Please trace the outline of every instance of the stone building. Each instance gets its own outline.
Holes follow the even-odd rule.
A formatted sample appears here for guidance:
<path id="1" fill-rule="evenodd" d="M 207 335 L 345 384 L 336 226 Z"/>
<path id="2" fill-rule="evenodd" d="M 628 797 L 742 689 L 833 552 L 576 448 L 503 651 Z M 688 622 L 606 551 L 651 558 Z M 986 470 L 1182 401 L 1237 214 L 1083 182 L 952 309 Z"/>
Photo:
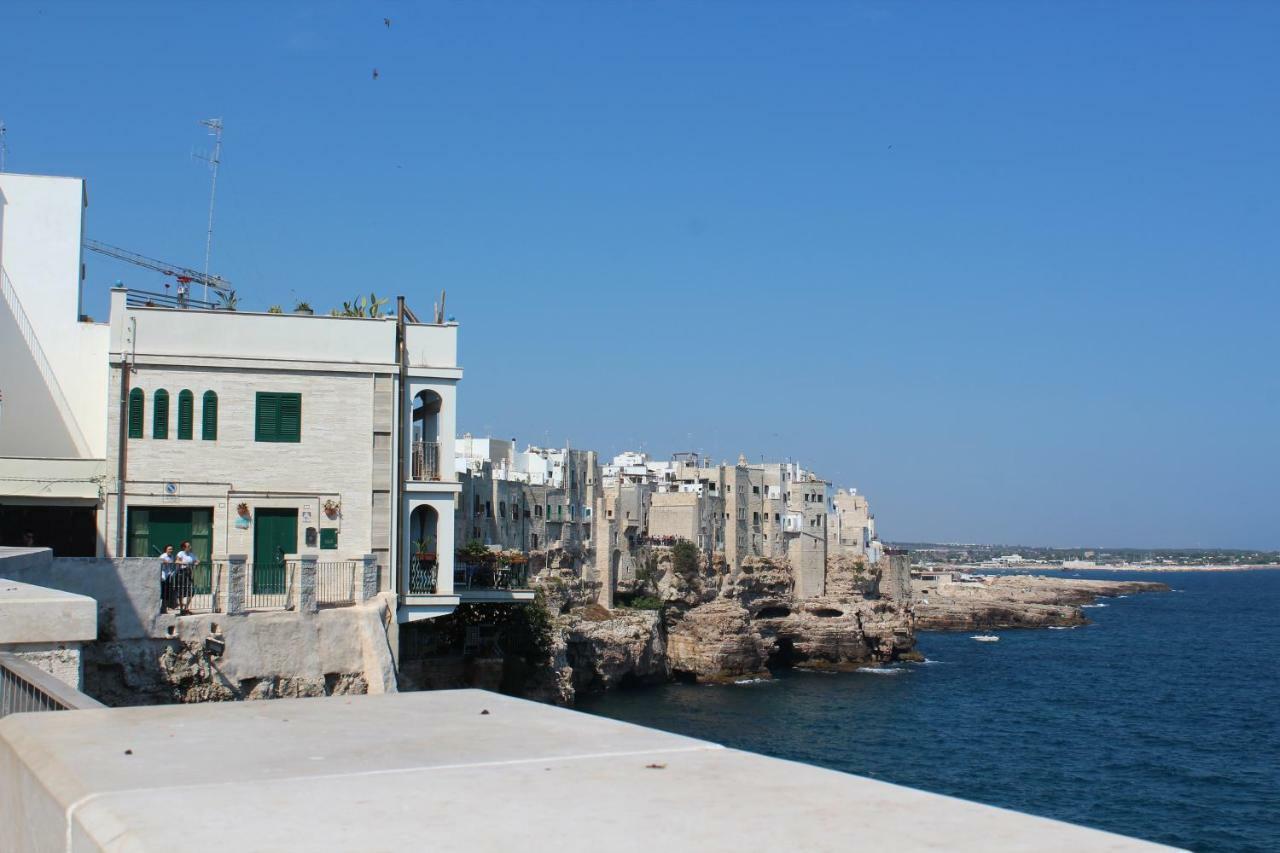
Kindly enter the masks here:
<path id="1" fill-rule="evenodd" d="M 458 325 L 449 321 L 421 322 L 401 300 L 394 315 L 373 318 L 254 313 L 119 286 L 111 289 L 109 323 L 95 323 L 83 316 L 81 245 L 86 194 L 82 180 L 0 174 L 0 263 L 4 291 L 0 343 L 6 366 L 0 386 L 0 533 L 9 539 L 15 519 L 60 556 L 155 557 L 165 545 L 189 540 L 205 566 L 241 556 L 259 572 L 278 569 L 288 558 L 306 553 L 326 562 L 377 560 L 384 589 L 396 592 L 401 622 L 447 613 L 473 592 L 454 588 L 455 506 L 461 503 L 455 456 Z M 567 453 L 555 463 L 568 468 L 563 487 L 581 505 L 580 457 Z M 485 601 L 530 601 L 530 590 L 485 590 Z"/>

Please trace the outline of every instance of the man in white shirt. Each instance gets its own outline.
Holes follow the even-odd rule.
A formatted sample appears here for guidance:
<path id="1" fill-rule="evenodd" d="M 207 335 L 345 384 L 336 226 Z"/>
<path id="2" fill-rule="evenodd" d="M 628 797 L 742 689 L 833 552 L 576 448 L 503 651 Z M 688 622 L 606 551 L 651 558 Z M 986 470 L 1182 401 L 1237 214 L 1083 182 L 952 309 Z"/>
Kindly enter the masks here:
<path id="1" fill-rule="evenodd" d="M 189 609 L 194 590 L 194 584 L 193 569 L 199 561 L 191 549 L 190 542 L 184 541 L 176 557 L 177 569 L 174 576 L 175 596 L 180 606 L 180 614 L 185 615 L 190 613 Z"/>
<path id="2" fill-rule="evenodd" d="M 173 591 L 173 578 L 175 571 L 175 560 L 172 545 L 166 545 L 160 557 L 161 599 L 161 613 L 165 613 L 170 608 L 176 606 Z"/>

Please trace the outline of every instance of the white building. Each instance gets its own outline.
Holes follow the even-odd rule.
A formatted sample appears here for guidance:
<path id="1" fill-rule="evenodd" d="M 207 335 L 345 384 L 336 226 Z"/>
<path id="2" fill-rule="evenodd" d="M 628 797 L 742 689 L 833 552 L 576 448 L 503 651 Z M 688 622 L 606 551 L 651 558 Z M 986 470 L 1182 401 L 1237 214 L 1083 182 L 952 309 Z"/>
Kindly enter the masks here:
<path id="1" fill-rule="evenodd" d="M 449 612 L 462 600 L 519 601 L 533 598 L 526 590 L 454 590 L 454 506 L 460 487 L 453 464 L 457 401 L 457 324 L 421 323 L 407 309 L 381 319 L 160 308 L 120 288 L 112 289 L 109 325 L 86 322 L 80 317 L 83 180 L 0 175 L 0 253 L 6 309 L 0 315 L 0 352 L 8 368 L 0 379 L 0 520 L 5 538 L 33 532 L 62 555 L 147 556 L 186 539 L 209 564 L 243 555 L 264 578 L 291 555 L 313 554 L 322 562 L 377 558 L 384 588 L 398 593 L 401 622 Z M 88 541 L 74 525 L 91 516 Z"/>

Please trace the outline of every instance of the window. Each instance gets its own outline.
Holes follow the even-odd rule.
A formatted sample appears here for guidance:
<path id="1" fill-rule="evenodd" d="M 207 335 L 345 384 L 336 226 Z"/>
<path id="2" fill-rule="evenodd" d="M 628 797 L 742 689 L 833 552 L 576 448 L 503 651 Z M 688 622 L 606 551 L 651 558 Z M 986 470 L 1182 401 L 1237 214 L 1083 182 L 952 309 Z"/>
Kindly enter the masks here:
<path id="1" fill-rule="evenodd" d="M 185 389 L 179 392 L 178 403 L 177 436 L 178 440 L 191 440 L 193 436 L 194 396 L 190 390 Z"/>
<path id="2" fill-rule="evenodd" d="M 256 398 L 255 440 L 260 442 L 295 443 L 300 442 L 301 434 L 301 395 L 296 393 L 257 392 Z"/>
<path id="3" fill-rule="evenodd" d="M 756 495 L 760 494 L 760 491 L 759 486 L 753 486 L 752 489 L 752 493 Z"/>
<path id="4" fill-rule="evenodd" d="M 168 439 L 169 406 L 169 396 L 167 390 L 159 389 L 153 395 L 153 439 Z"/>
<path id="5" fill-rule="evenodd" d="M 144 411 L 144 392 L 139 388 L 135 388 L 130 391 L 128 406 L 128 438 L 143 438 Z"/>
<path id="6" fill-rule="evenodd" d="M 202 440 L 216 440 L 218 425 L 218 398 L 216 393 L 210 390 L 204 393 L 202 403 Z"/>

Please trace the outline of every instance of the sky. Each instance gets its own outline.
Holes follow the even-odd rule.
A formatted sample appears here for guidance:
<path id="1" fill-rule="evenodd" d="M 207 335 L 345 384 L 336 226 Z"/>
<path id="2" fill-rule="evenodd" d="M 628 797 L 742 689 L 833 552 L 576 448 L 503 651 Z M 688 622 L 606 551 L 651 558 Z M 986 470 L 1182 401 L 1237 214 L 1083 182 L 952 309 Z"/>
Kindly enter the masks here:
<path id="1" fill-rule="evenodd" d="M 459 430 L 531 442 L 657 455 L 692 449 L 717 460 L 791 459 L 870 497 L 883 539 L 1076 545 L 1280 548 L 1280 397 L 1276 336 L 1280 312 L 1280 4 L 1268 2 L 622 2 L 415 2 L 152 4 L 7 0 L 1 13 L 0 102 L 9 171 L 86 177 L 86 236 L 172 262 L 203 267 L 210 185 L 204 117 L 226 122 L 210 269 L 234 282 L 246 310 L 306 300 L 323 312 L 358 294 L 403 295 L 424 315 L 442 288 L 460 328 Z M 157 275 L 88 255 L 87 310 L 103 319 L 112 282 L 156 288 Z"/>

